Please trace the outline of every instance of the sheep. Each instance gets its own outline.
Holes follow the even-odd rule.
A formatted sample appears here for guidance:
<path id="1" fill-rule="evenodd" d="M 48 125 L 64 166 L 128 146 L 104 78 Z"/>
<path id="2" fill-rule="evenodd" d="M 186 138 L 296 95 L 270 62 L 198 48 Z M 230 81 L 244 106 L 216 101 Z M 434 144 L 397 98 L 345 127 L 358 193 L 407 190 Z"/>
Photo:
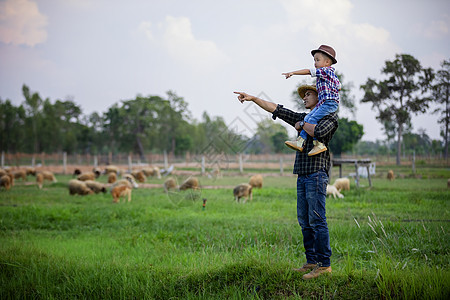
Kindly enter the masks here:
<path id="1" fill-rule="evenodd" d="M 350 180 L 347 178 L 337 178 L 334 183 L 333 186 L 337 187 L 336 188 L 339 192 L 343 190 L 350 190 Z"/>
<path id="2" fill-rule="evenodd" d="M 150 167 L 142 169 L 143 173 L 144 171 L 145 176 L 149 177 L 153 177 L 155 176 L 159 179 L 161 179 L 161 176 L 159 167 L 155 167 Z"/>
<path id="3" fill-rule="evenodd" d="M 27 175 L 25 170 L 18 170 L 14 172 L 13 171 L 13 175 L 15 179 L 22 179 L 22 181 L 26 181 L 27 179 Z"/>
<path id="4" fill-rule="evenodd" d="M 78 176 L 83 173 L 82 172 L 80 169 L 76 168 L 73 173 L 73 177 Z"/>
<path id="5" fill-rule="evenodd" d="M 101 192 L 106 193 L 106 189 L 105 185 L 99 182 L 90 180 L 86 180 L 88 181 L 85 181 L 86 186 L 92 190 L 96 194 Z"/>
<path id="6" fill-rule="evenodd" d="M 126 185 L 130 187 L 131 188 L 138 188 L 138 184 L 136 182 L 134 178 L 131 174 L 124 174 L 123 178 L 120 180 L 115 182 L 112 186 L 113 187 L 120 185 Z"/>
<path id="7" fill-rule="evenodd" d="M 263 179 L 262 175 L 258 174 L 253 176 L 252 176 L 249 181 L 249 184 L 254 188 L 262 188 L 263 183 Z"/>
<path id="8" fill-rule="evenodd" d="M 38 173 L 36 176 L 36 182 L 38 186 L 39 189 L 42 189 L 44 180 L 44 177 L 42 173 Z"/>
<path id="9" fill-rule="evenodd" d="M 7 171 L 1 168 L 0 169 L 0 177 L 4 176 L 2 175 L 6 175 L 9 173 Z"/>
<path id="10" fill-rule="evenodd" d="M 81 181 L 94 180 L 95 180 L 96 176 L 94 172 L 85 172 L 78 175 L 77 179 Z"/>
<path id="11" fill-rule="evenodd" d="M 27 167 L 25 170 L 26 174 L 29 175 L 36 176 L 36 169 L 33 167 Z"/>
<path id="12" fill-rule="evenodd" d="M 0 177 L 0 187 L 4 187 L 7 192 L 10 189 L 11 185 L 11 176 L 7 174 L 6 174 Z"/>
<path id="13" fill-rule="evenodd" d="M 119 170 L 117 166 L 111 165 L 110 165 L 106 167 L 104 173 L 105 171 L 105 175 L 106 174 L 112 173 L 119 174 Z"/>
<path id="14" fill-rule="evenodd" d="M 96 179 L 97 178 L 101 175 L 101 171 L 98 167 L 94 167 L 92 171 L 95 175 Z"/>
<path id="15" fill-rule="evenodd" d="M 244 203 L 246 203 L 246 202 L 248 198 L 251 202 L 252 200 L 252 185 L 246 183 L 242 183 L 234 188 L 233 192 L 236 202 L 239 203 L 240 199 L 241 198 L 245 197 Z"/>
<path id="16" fill-rule="evenodd" d="M 117 177 L 116 173 L 112 172 L 110 172 L 108 176 L 108 183 L 115 183 L 117 181 Z"/>
<path id="17" fill-rule="evenodd" d="M 57 182 L 57 180 L 52 172 L 48 171 L 43 171 L 39 173 L 42 173 L 44 181 L 45 180 L 51 181 L 55 183 Z"/>
<path id="18" fill-rule="evenodd" d="M 116 186 L 111 190 L 111 194 L 113 198 L 113 203 L 117 203 L 120 202 L 120 198 L 123 197 L 123 198 L 127 197 L 129 203 L 131 200 L 131 193 L 132 189 L 127 185 L 123 184 L 120 185 Z"/>
<path id="19" fill-rule="evenodd" d="M 344 197 L 334 185 L 327 185 L 326 194 L 331 196 L 332 194 L 335 199 L 337 195 L 339 199 L 340 198 L 344 198 Z"/>
<path id="20" fill-rule="evenodd" d="M 222 176 L 221 171 L 219 166 L 218 166 L 214 168 L 213 168 L 212 172 L 212 176 L 217 179 L 218 178 L 222 178 Z"/>
<path id="21" fill-rule="evenodd" d="M 166 193 L 170 190 L 172 189 L 176 189 L 176 182 L 174 178 L 170 177 L 169 178 L 168 177 L 164 183 L 164 189 Z"/>
<path id="22" fill-rule="evenodd" d="M 389 170 L 387 174 L 387 179 L 391 181 L 393 181 L 395 178 L 393 170 Z"/>
<path id="23" fill-rule="evenodd" d="M 179 188 L 179 190 L 185 191 L 183 190 L 191 189 L 195 190 L 199 189 L 199 182 L 197 178 L 195 177 L 191 177 L 189 178 L 183 182 L 183 183 Z"/>
<path id="24" fill-rule="evenodd" d="M 68 184 L 69 192 L 70 195 L 87 195 L 95 193 L 88 187 L 84 181 L 82 181 L 75 179 L 71 179 Z"/>
<path id="25" fill-rule="evenodd" d="M 136 171 L 131 173 L 135 179 L 139 182 L 143 183 L 145 182 L 147 178 L 143 171 Z"/>

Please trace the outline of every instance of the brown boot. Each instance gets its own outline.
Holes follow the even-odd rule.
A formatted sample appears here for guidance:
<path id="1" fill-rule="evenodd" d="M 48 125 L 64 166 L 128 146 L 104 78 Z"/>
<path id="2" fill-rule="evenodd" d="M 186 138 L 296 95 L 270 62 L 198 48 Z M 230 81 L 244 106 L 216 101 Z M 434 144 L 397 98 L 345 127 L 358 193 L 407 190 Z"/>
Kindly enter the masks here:
<path id="1" fill-rule="evenodd" d="M 308 153 L 308 156 L 311 156 L 316 155 L 323 152 L 327 150 L 327 147 L 322 143 L 316 140 L 313 141 L 314 146 L 312 150 Z"/>
<path id="2" fill-rule="evenodd" d="M 304 144 L 305 140 L 300 136 L 299 136 L 296 141 L 285 141 L 285 145 L 294 150 L 296 150 L 302 152 L 304 148 Z"/>
<path id="3" fill-rule="evenodd" d="M 329 267 L 317 267 L 315 268 L 310 272 L 302 276 L 302 279 L 307 280 L 314 278 L 316 278 L 324 274 L 330 274 L 331 276 L 332 271 L 331 266 Z"/>
<path id="4" fill-rule="evenodd" d="M 294 271 L 299 272 L 306 272 L 314 269 L 317 265 L 315 264 L 305 263 L 302 267 L 297 269 L 293 269 Z"/>

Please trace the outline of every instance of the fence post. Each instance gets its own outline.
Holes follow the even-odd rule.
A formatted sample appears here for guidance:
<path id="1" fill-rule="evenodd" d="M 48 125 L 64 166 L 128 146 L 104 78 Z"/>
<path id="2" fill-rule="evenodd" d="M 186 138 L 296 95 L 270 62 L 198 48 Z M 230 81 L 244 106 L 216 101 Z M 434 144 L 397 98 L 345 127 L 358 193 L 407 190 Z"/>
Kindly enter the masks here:
<path id="1" fill-rule="evenodd" d="M 33 154 L 32 159 L 31 166 L 34 167 L 35 167 L 35 154 Z"/>
<path id="2" fill-rule="evenodd" d="M 164 150 L 164 169 L 168 169 L 168 159 L 166 150 Z"/>
<path id="3" fill-rule="evenodd" d="M 130 174 L 132 171 L 132 157 L 130 153 L 128 156 L 128 170 Z"/>
<path id="4" fill-rule="evenodd" d="M 1 167 L 4 168 L 5 160 L 5 153 L 6 152 L 2 151 L 1 156 Z"/>
<path id="5" fill-rule="evenodd" d="M 205 157 L 206 156 L 202 155 L 201 162 L 201 173 L 203 177 L 205 174 Z"/>
<path id="6" fill-rule="evenodd" d="M 413 151 L 412 166 L 412 173 L 415 174 L 415 150 Z"/>
<path id="7" fill-rule="evenodd" d="M 94 167 L 98 167 L 98 158 L 96 154 L 94 157 Z"/>
<path id="8" fill-rule="evenodd" d="M 63 152 L 63 174 L 66 174 L 67 172 L 67 152 Z"/>
<path id="9" fill-rule="evenodd" d="M 240 173 L 243 174 L 243 164 L 242 155 L 240 152 L 239 157 L 239 165 Z"/>
<path id="10" fill-rule="evenodd" d="M 283 175 L 283 170 L 284 172 L 283 167 L 283 158 L 284 157 L 280 156 L 280 174 Z"/>

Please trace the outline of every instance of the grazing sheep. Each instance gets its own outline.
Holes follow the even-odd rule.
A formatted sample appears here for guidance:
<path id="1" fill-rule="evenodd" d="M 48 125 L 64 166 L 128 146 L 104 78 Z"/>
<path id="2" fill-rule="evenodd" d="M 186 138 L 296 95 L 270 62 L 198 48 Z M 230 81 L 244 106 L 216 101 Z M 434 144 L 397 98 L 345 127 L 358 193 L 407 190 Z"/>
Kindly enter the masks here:
<path id="1" fill-rule="evenodd" d="M 123 184 L 121 185 L 119 185 L 112 188 L 111 192 L 113 199 L 113 203 L 117 203 L 120 202 L 120 198 L 123 197 L 123 198 L 127 197 L 129 203 L 131 200 L 131 193 L 132 189 L 127 185 Z"/>
<path id="2" fill-rule="evenodd" d="M 81 181 L 94 180 L 95 180 L 96 176 L 95 173 L 91 172 L 85 172 L 83 173 L 79 175 L 78 175 L 77 179 Z"/>
<path id="3" fill-rule="evenodd" d="M 38 186 L 39 189 L 42 189 L 44 180 L 44 177 L 42 173 L 38 173 L 36 176 L 36 182 Z"/>
<path id="4" fill-rule="evenodd" d="M 117 177 L 116 173 L 112 172 L 110 172 L 108 176 L 108 183 L 115 183 L 117 181 Z"/>
<path id="5" fill-rule="evenodd" d="M 340 198 L 344 198 L 344 197 L 334 185 L 327 185 L 327 187 L 326 191 L 327 195 L 333 195 L 333 198 L 336 198 L 337 195 L 339 199 Z"/>
<path id="6" fill-rule="evenodd" d="M 0 177 L 7 174 L 9 173 L 5 170 L 1 168 L 0 169 Z"/>
<path id="7" fill-rule="evenodd" d="M 236 202 L 239 202 L 241 197 L 242 198 L 245 197 L 244 203 L 246 203 L 247 199 L 251 199 L 249 200 L 252 201 L 252 185 L 246 183 L 242 183 L 234 188 L 233 192 Z"/>
<path id="8" fill-rule="evenodd" d="M 101 170 L 97 167 L 94 167 L 92 171 L 95 175 L 97 179 L 101 174 Z"/>
<path id="9" fill-rule="evenodd" d="M 90 180 L 85 181 L 85 183 L 89 189 L 90 188 L 96 194 L 101 192 L 106 193 L 106 189 L 105 185 L 99 182 Z"/>
<path id="10" fill-rule="evenodd" d="M 43 171 L 39 173 L 42 173 L 44 180 L 51 181 L 56 183 L 57 181 L 53 173 L 49 171 Z"/>
<path id="11" fill-rule="evenodd" d="M 387 179 L 391 181 L 393 181 L 395 178 L 393 170 L 389 170 L 387 174 Z"/>
<path id="12" fill-rule="evenodd" d="M 87 195 L 95 193 L 88 187 L 84 181 L 82 181 L 75 179 L 71 179 L 68 184 L 69 192 L 70 195 Z"/>
<path id="13" fill-rule="evenodd" d="M 199 182 L 197 178 L 195 177 L 191 177 L 184 181 L 183 183 L 179 188 L 179 190 L 184 190 L 191 189 L 195 190 L 199 189 Z"/>
<path id="14" fill-rule="evenodd" d="M 125 174 L 121 180 L 115 182 L 112 186 L 113 187 L 120 185 L 126 185 L 130 187 L 131 188 L 138 188 L 138 184 L 136 182 L 134 178 L 131 174 Z"/>
<path id="15" fill-rule="evenodd" d="M 343 190 L 350 190 L 350 180 L 347 178 L 337 178 L 333 185 L 333 186 L 337 187 L 336 188 L 339 192 Z"/>
<path id="16" fill-rule="evenodd" d="M 176 189 L 176 182 L 174 178 L 170 177 L 169 178 L 168 177 L 164 183 L 164 189 L 166 193 L 170 190 L 172 189 Z"/>
<path id="17" fill-rule="evenodd" d="M 36 176 L 36 169 L 33 167 L 27 167 L 25 170 L 27 175 L 29 175 Z"/>
<path id="18" fill-rule="evenodd" d="M 113 173 L 118 174 L 119 174 L 119 170 L 117 166 L 111 165 L 110 165 L 106 167 L 105 170 L 105 174 Z"/>
<path id="19" fill-rule="evenodd" d="M 146 176 L 143 171 L 135 171 L 130 174 L 139 182 L 144 183 L 146 180 L 147 179 Z"/>
<path id="20" fill-rule="evenodd" d="M 13 173 L 14 179 L 22 179 L 22 181 L 26 181 L 27 177 L 26 171 L 24 170 L 18 170 L 14 172 Z"/>
<path id="21" fill-rule="evenodd" d="M 0 177 L 0 187 L 4 187 L 7 192 L 10 189 L 11 185 L 11 176 L 7 174 L 6 174 Z"/>
<path id="22" fill-rule="evenodd" d="M 73 177 L 78 176 L 83 173 L 82 172 L 80 169 L 76 168 L 73 173 Z"/>
<path id="23" fill-rule="evenodd" d="M 262 175 L 258 174 L 253 176 L 252 176 L 249 181 L 249 184 L 254 188 L 262 188 L 263 183 L 263 179 Z"/>
<path id="24" fill-rule="evenodd" d="M 155 167 L 150 167 L 142 169 L 143 173 L 144 171 L 145 176 L 149 177 L 153 177 L 155 176 L 159 179 L 161 179 L 161 176 L 159 167 Z"/>

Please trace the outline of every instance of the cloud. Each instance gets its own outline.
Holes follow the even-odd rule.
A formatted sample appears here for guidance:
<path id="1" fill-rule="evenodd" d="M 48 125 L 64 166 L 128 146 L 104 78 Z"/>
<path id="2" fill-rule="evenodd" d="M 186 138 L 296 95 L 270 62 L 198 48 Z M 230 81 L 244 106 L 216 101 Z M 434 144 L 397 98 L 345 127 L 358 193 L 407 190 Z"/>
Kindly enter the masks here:
<path id="1" fill-rule="evenodd" d="M 163 46 L 172 58 L 186 65 L 196 69 L 211 70 L 230 61 L 229 57 L 212 41 L 206 40 L 201 40 L 195 37 L 191 25 L 190 19 L 185 17 L 180 17 L 166 16 L 165 21 L 157 26 L 156 31 L 152 29 L 154 26 L 149 22 L 145 21 L 140 23 L 139 30 L 145 34 L 147 39 Z"/>
<path id="2" fill-rule="evenodd" d="M 445 20 L 444 19 L 440 20 L 432 20 L 427 24 L 420 23 L 415 26 L 417 26 L 416 31 L 420 36 L 421 34 L 424 38 L 431 39 L 439 39 L 445 36 L 448 36 L 450 31 L 449 29 L 450 25 L 450 18 L 447 16 Z"/>
<path id="3" fill-rule="evenodd" d="M 0 3 L 0 41 L 7 44 L 34 46 L 45 41 L 47 37 L 47 33 L 45 29 L 47 25 L 47 18 L 40 13 L 36 3 L 28 0 L 7 0 Z"/>

